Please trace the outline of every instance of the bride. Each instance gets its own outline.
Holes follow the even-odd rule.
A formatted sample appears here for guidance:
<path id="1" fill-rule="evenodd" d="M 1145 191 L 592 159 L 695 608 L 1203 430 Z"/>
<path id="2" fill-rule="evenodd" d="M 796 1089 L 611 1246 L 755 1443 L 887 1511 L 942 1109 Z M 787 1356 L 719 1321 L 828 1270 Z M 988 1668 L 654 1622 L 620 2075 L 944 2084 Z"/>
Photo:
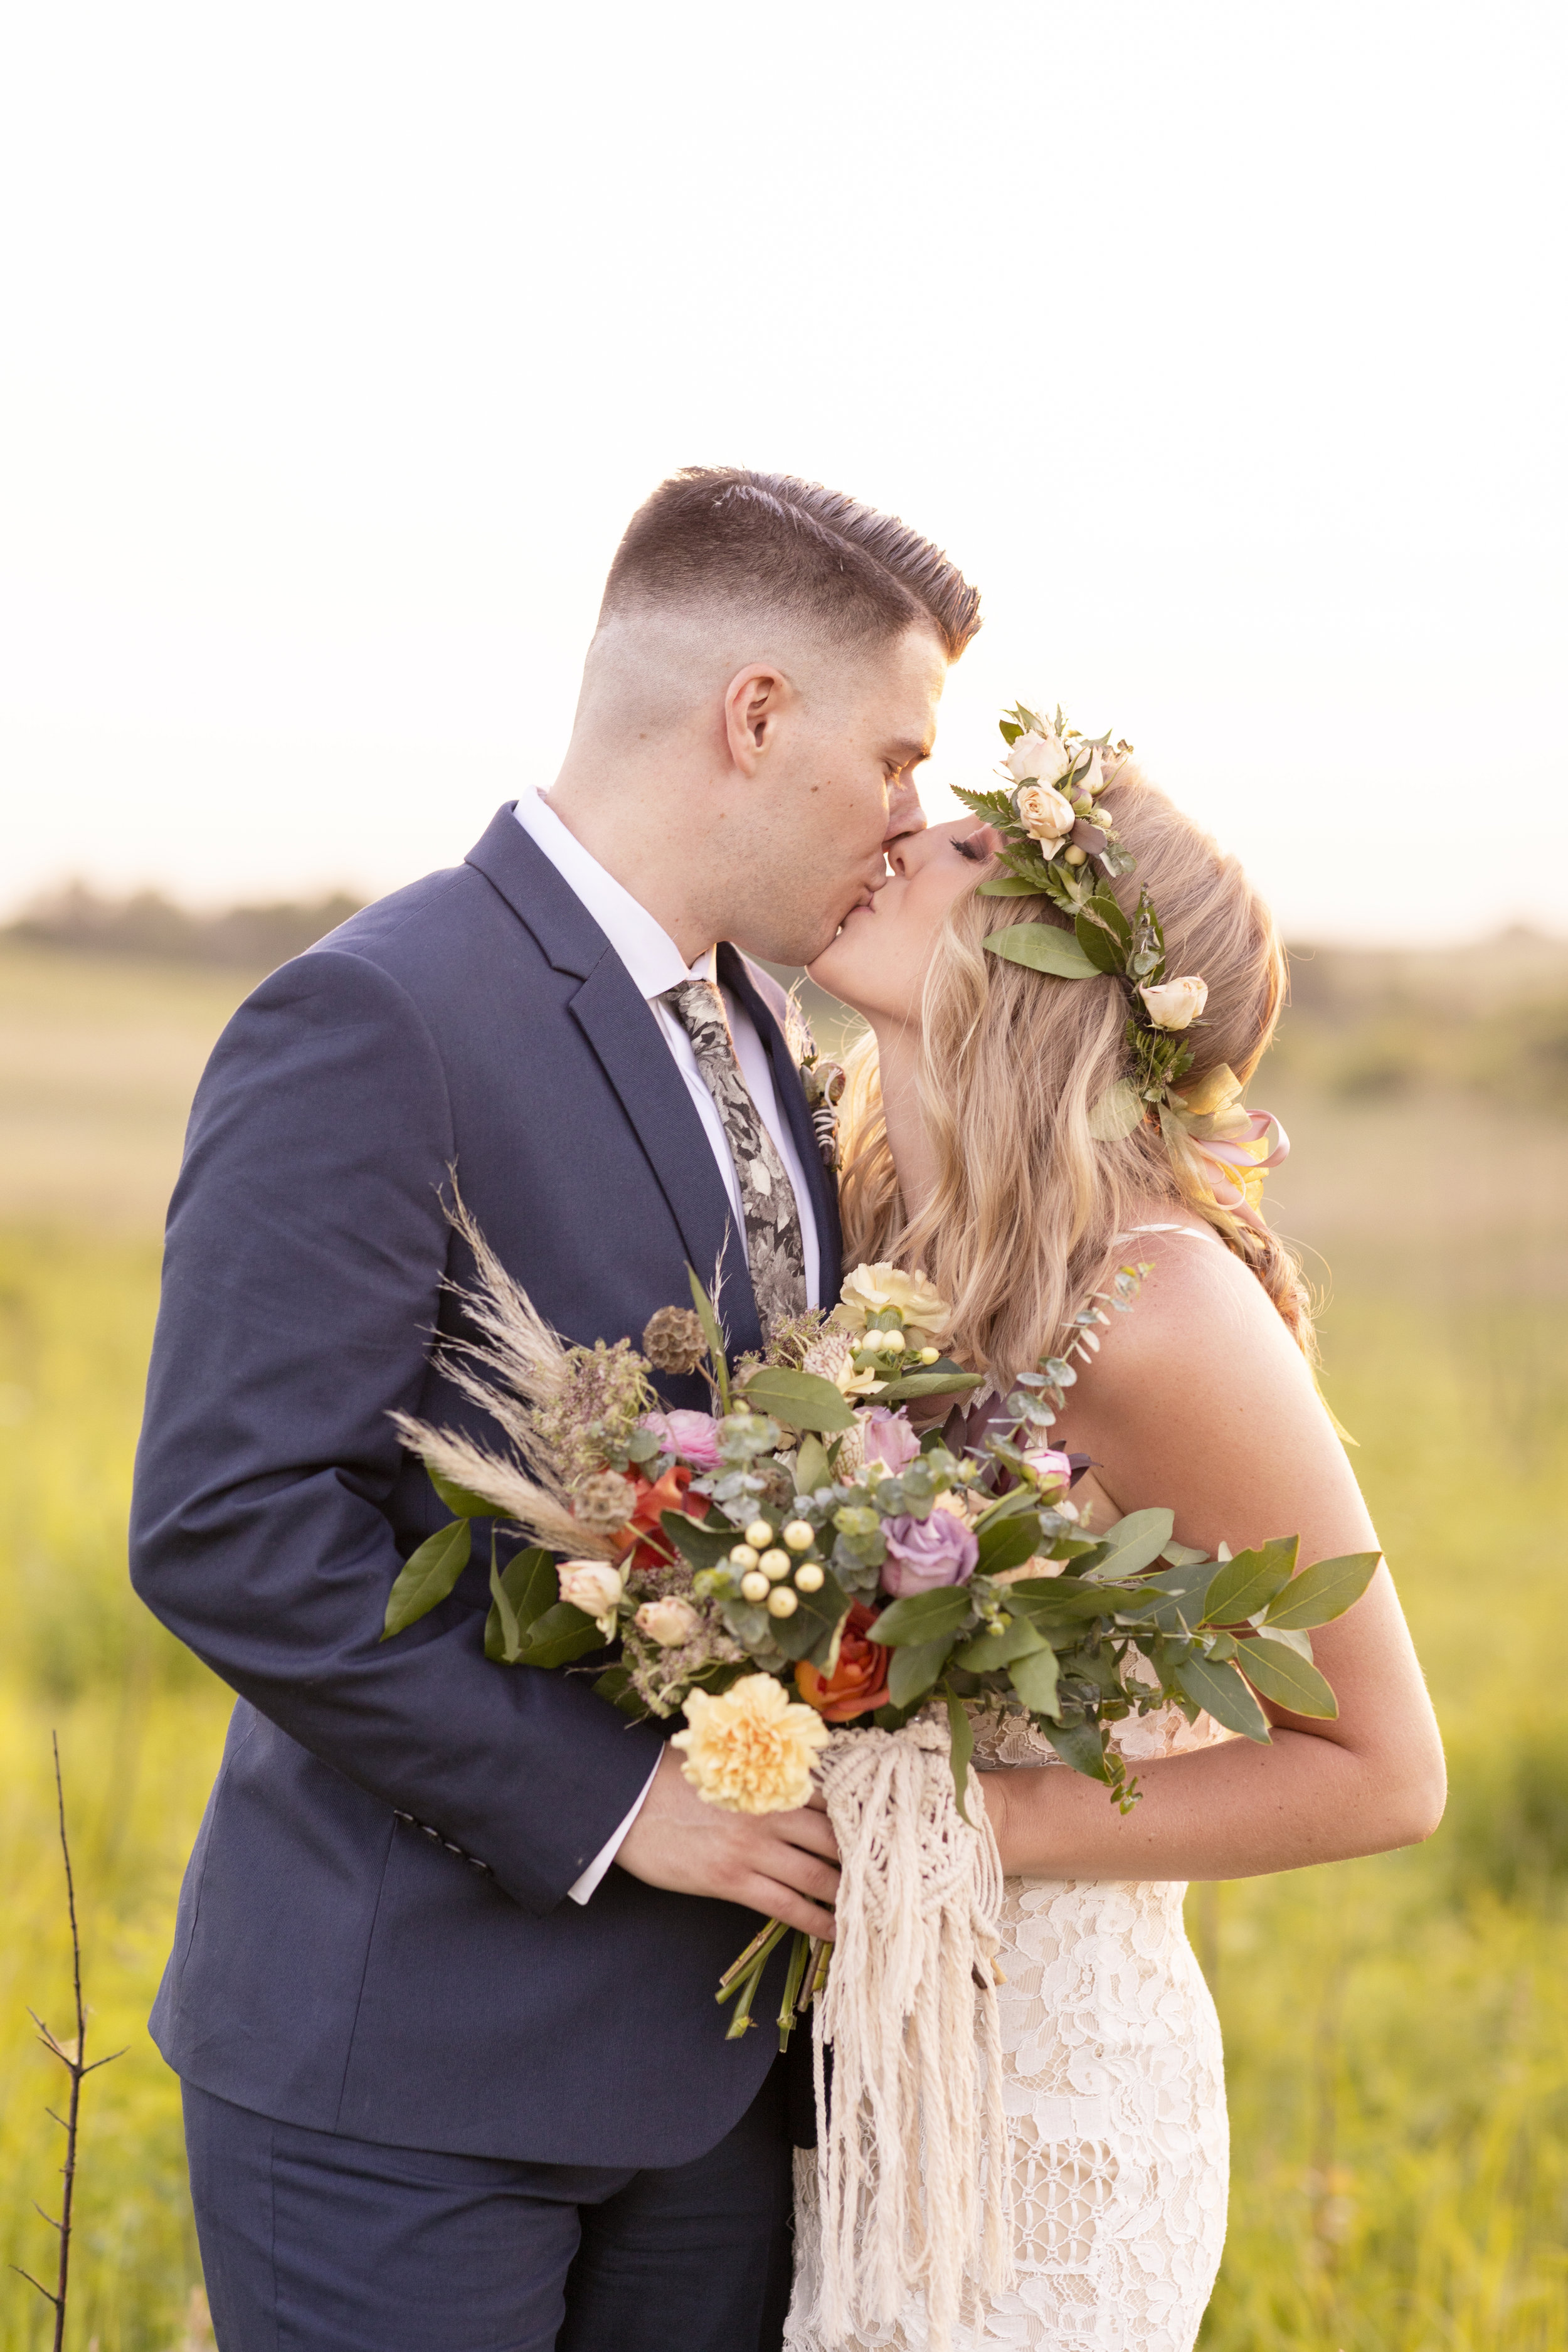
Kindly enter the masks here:
<path id="1" fill-rule="evenodd" d="M 1060 979 L 984 951 L 984 938 L 1014 922 L 1062 920 L 1041 897 L 978 897 L 1003 843 L 973 819 L 905 836 L 890 853 L 893 878 L 847 921 L 811 973 L 868 1024 L 852 1055 L 841 1130 L 846 1259 L 921 1265 L 956 1309 L 954 1349 L 1005 1391 L 1014 1374 L 1059 1349 L 1069 1317 L 1129 1258 L 1151 1269 L 1132 1313 L 1114 1319 L 1050 1438 L 1093 1460 L 1073 1497 L 1097 1528 L 1147 1506 L 1173 1507 L 1177 1538 L 1214 1552 L 1300 1531 L 1302 1562 L 1377 1547 L 1364 1503 L 1313 1381 L 1310 1308 L 1294 1263 L 1254 1205 L 1260 1184 L 1205 1157 L 1177 1119 L 1149 1118 L 1116 1140 L 1094 1140 L 1090 1115 L 1131 1067 L 1126 989 L 1120 978 Z M 1272 1745 L 1233 1739 L 1173 1708 L 1119 1727 L 1142 1795 L 1128 1816 L 1013 1719 L 977 1722 L 977 1756 L 1005 1874 L 1001 2005 L 1016 2239 L 1016 2286 L 969 2315 L 963 2344 L 1093 2352 L 1188 2352 L 1219 2267 L 1226 2216 L 1227 2136 L 1219 2023 L 1182 1924 L 1185 1881 L 1244 1877 L 1384 1850 L 1430 1835 L 1443 1811 L 1444 1769 L 1438 1733 L 1386 1565 L 1353 1611 L 1313 1638 L 1341 1711 L 1330 1723 L 1270 1709 Z M 1115 886 L 1127 913 L 1146 887 L 1164 925 L 1169 970 L 1207 981 L 1187 1089 L 1224 1065 L 1247 1080 L 1269 1042 L 1284 991 L 1284 958 L 1268 912 L 1238 866 L 1129 765 L 1098 803 L 1137 862 L 1136 883 Z M 875 2342 L 915 2352 L 925 2334 L 915 2312 Z M 789 2345 L 817 2352 L 798 2291 Z M 801 2226 L 802 2288 L 810 2283 L 809 2210 Z"/>

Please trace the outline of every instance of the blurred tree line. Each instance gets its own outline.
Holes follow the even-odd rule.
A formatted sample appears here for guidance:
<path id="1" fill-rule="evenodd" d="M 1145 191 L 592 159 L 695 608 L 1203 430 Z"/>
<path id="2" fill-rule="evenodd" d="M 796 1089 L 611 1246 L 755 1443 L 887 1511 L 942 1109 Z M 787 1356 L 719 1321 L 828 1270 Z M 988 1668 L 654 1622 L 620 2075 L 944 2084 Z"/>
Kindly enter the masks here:
<path id="1" fill-rule="evenodd" d="M 315 902 L 243 905 L 209 914 L 193 913 L 156 890 L 143 890 L 121 900 L 102 897 L 79 881 L 33 901 L 3 935 L 16 940 L 74 950 L 161 960 L 269 970 L 302 952 L 358 910 L 363 901 L 341 891 Z"/>
<path id="2" fill-rule="evenodd" d="M 1304 944 L 1290 949 L 1290 1002 L 1274 1050 L 1272 1068 L 1347 1100 L 1373 1100 L 1454 1087 L 1549 1112 L 1568 1113 L 1568 943 L 1518 926 L 1483 941 L 1451 950 L 1366 949 Z M 77 881 L 33 902 L 1 936 L 71 950 L 266 971 L 303 951 L 355 913 L 362 902 L 342 891 L 312 902 L 240 905 L 216 913 L 194 913 L 154 889 L 110 899 Z M 801 981 L 804 1005 L 824 1045 L 836 1046 L 845 1027 L 845 1011 L 794 970 L 770 966 L 786 984 Z"/>

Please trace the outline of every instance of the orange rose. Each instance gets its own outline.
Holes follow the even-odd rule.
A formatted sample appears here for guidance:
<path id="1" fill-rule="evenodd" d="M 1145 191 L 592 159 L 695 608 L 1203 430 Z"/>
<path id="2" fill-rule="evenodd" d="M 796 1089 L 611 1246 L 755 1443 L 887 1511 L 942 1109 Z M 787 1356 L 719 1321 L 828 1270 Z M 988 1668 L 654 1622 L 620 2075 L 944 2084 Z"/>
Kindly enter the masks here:
<path id="1" fill-rule="evenodd" d="M 660 1525 L 660 1514 L 666 1510 L 681 1511 L 696 1520 L 705 1517 L 711 1505 L 707 1496 L 688 1496 L 686 1490 L 693 1474 L 686 1465 L 675 1464 L 655 1483 L 651 1483 L 638 1471 L 636 1475 L 637 1497 L 629 1520 L 616 1532 L 616 1541 L 622 1549 L 632 1547 L 631 1569 L 648 1569 L 669 1565 L 672 1550 Z"/>
<path id="2" fill-rule="evenodd" d="M 891 1650 L 868 1639 L 868 1630 L 876 1621 L 873 1612 L 859 1602 L 851 1607 L 841 1636 L 837 1659 L 830 1676 L 803 1661 L 795 1667 L 799 1695 L 828 1722 L 847 1722 L 889 1704 L 888 1674 Z"/>

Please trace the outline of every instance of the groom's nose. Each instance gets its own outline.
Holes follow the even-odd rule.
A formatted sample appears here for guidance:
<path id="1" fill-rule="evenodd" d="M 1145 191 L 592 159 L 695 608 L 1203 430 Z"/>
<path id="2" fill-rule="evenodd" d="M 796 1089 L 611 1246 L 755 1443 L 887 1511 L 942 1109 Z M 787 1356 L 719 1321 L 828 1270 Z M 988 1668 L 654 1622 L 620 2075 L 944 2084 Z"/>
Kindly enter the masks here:
<path id="1" fill-rule="evenodd" d="M 889 850 L 900 838 L 925 828 L 928 822 L 920 800 L 917 787 L 912 780 L 900 780 L 889 794 L 888 821 L 883 847 Z"/>

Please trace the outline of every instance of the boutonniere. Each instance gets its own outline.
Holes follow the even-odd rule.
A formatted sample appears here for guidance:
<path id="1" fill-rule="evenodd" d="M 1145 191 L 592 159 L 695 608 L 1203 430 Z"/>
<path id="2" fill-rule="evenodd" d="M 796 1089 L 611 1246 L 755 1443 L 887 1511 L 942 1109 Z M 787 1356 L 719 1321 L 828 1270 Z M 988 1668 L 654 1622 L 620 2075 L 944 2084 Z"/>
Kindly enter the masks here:
<path id="1" fill-rule="evenodd" d="M 805 1095 L 820 1157 L 827 1172 L 837 1174 L 840 1166 L 837 1139 L 838 1107 L 845 1092 L 846 1074 L 841 1063 L 821 1057 L 810 1024 L 793 989 L 786 1002 L 786 1042 Z"/>

